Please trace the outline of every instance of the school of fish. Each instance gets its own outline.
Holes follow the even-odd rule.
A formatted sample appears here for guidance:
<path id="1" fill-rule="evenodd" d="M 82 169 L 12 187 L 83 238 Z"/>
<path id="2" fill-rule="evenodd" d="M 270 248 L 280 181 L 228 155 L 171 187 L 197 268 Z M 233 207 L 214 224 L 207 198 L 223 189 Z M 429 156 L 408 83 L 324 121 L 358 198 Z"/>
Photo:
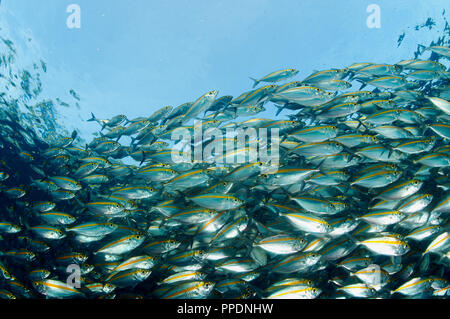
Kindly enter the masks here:
<path id="1" fill-rule="evenodd" d="M 124 113 L 105 120 L 92 115 L 90 124 L 98 126 L 100 135 L 85 145 L 77 142 L 77 133 L 55 139 L 43 139 L 20 127 L 7 115 L 1 116 L 0 213 L 0 298 L 154 298 L 158 299 L 223 298 L 311 299 L 318 298 L 449 298 L 450 254 L 449 220 L 450 204 L 450 96 L 449 47 L 436 45 L 427 48 L 431 58 L 405 60 L 392 64 L 356 63 L 342 69 L 336 68 L 314 72 L 303 80 L 291 81 L 300 72 L 295 69 L 278 70 L 254 81 L 252 88 L 236 97 L 222 96 L 214 90 L 178 107 L 166 106 L 145 117 L 129 119 Z M 204 128 L 279 129 L 279 163 L 252 161 L 219 165 L 213 161 L 173 162 L 171 134 L 181 127 L 193 132 L 192 121 L 201 119 Z M 245 145 L 221 156 L 230 157 L 249 153 L 249 142 Z M 200 145 L 223 144 L 236 137 L 226 137 L 218 140 L 204 139 Z M 275 118 L 260 118 L 257 114 L 271 108 L 276 112 Z"/>

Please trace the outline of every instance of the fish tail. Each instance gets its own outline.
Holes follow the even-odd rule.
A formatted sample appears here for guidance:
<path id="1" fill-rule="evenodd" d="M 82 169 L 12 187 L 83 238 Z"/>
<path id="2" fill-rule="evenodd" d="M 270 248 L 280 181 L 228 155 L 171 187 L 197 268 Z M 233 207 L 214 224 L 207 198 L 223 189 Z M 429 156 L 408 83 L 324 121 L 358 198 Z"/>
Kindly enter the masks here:
<path id="1" fill-rule="evenodd" d="M 260 82 L 259 80 L 255 79 L 256 78 L 248 77 L 253 81 L 254 81 L 252 88 L 256 87 Z"/>
<path id="2" fill-rule="evenodd" d="M 142 159 L 139 165 L 140 167 L 142 165 L 146 158 L 146 155 L 144 151 L 142 151 Z"/>
<path id="3" fill-rule="evenodd" d="M 284 105 L 282 106 L 275 104 L 274 104 L 277 108 L 276 116 L 278 116 L 284 108 Z"/>
<path id="4" fill-rule="evenodd" d="M 349 160 L 350 162 L 353 158 L 358 156 L 355 152 L 355 151 L 348 147 L 344 146 L 343 145 L 343 150 L 349 154 Z"/>
<path id="5" fill-rule="evenodd" d="M 361 87 L 358 89 L 361 90 L 368 85 L 367 84 L 367 83 L 360 79 L 356 78 L 357 79 L 353 78 L 351 79 L 354 80 L 360 83 L 361 83 Z"/>
<path id="6" fill-rule="evenodd" d="M 25 226 L 25 229 L 29 230 L 30 228 L 30 227 L 26 219 L 24 218 L 22 217 L 24 216 L 19 216 L 19 219 L 21 223 Z"/>
<path id="7" fill-rule="evenodd" d="M 280 159 L 280 163 L 285 161 L 287 157 L 291 154 L 296 154 L 291 150 L 290 149 L 286 151 L 282 154 L 281 153 Z"/>
<path id="8" fill-rule="evenodd" d="M 326 176 L 329 175 L 323 170 L 322 166 L 325 161 L 325 159 L 324 159 L 320 161 L 318 165 L 313 169 L 315 169 L 319 170 L 320 173 Z"/>
<path id="9" fill-rule="evenodd" d="M 359 246 L 361 243 L 362 242 L 355 237 L 348 233 L 344 234 L 345 238 L 346 237 L 352 242 Z"/>
<path id="10" fill-rule="evenodd" d="M 349 69 L 348 74 L 348 79 L 346 80 L 351 81 L 352 81 L 354 77 L 356 74 L 354 71 L 350 71 Z"/>
<path id="11" fill-rule="evenodd" d="M 85 206 L 85 204 L 81 202 L 78 198 L 74 197 L 75 202 L 77 202 L 77 204 L 84 208 Z"/>
<path id="12" fill-rule="evenodd" d="M 280 144 L 287 140 L 289 137 L 289 136 L 290 135 L 287 134 L 283 135 L 283 136 L 280 140 Z"/>
<path id="13" fill-rule="evenodd" d="M 356 122 L 357 120 L 359 124 L 358 125 L 356 128 L 356 130 L 358 130 L 360 126 L 364 127 L 366 132 L 367 131 L 370 129 L 360 120 L 362 119 L 356 119 Z"/>
<path id="14" fill-rule="evenodd" d="M 91 118 L 86 121 L 97 121 L 97 119 L 93 113 L 91 111 Z"/>

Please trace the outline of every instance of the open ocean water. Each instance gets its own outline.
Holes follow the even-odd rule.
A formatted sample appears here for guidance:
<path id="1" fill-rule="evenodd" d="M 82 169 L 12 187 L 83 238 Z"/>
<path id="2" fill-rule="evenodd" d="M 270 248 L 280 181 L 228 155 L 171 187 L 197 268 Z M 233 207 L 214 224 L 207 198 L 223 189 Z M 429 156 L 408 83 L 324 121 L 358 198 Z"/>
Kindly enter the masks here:
<path id="1" fill-rule="evenodd" d="M 0 298 L 181 299 L 226 299 L 449 298 L 450 128 L 450 34 L 448 1 L 350 1 L 338 5 L 333 1 L 177 1 L 173 2 L 145 1 L 55 1 L 2 0 L 0 10 Z"/>

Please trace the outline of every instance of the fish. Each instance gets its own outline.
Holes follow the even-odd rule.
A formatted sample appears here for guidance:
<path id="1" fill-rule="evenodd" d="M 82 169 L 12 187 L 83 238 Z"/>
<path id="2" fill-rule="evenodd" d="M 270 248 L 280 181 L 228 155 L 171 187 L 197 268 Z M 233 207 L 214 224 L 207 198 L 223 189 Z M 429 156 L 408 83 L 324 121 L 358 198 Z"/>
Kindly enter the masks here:
<path id="1" fill-rule="evenodd" d="M 272 72 L 258 80 L 253 78 L 249 78 L 254 81 L 253 88 L 257 86 L 260 82 L 268 82 L 272 83 L 277 82 L 284 80 L 285 80 L 298 74 L 300 70 L 292 69 L 285 69 L 273 72 Z"/>
<path id="2" fill-rule="evenodd" d="M 386 236 L 380 236 L 380 235 L 361 241 L 359 244 L 364 246 L 377 254 L 388 256 L 401 256 L 405 254 L 410 251 L 410 247 L 407 242 L 406 242 L 397 236 L 388 235 Z"/>
<path id="3" fill-rule="evenodd" d="M 77 289 L 72 287 L 66 283 L 57 280 L 47 279 L 46 280 L 34 281 L 32 284 L 39 293 L 49 297 L 58 298 L 85 298 L 85 296 L 82 292 Z"/>

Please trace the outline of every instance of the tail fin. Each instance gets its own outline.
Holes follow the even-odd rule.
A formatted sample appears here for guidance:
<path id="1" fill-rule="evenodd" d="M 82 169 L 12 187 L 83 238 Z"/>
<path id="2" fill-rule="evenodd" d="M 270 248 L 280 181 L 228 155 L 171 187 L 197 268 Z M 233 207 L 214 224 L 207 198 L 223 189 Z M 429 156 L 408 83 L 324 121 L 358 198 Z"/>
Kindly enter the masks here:
<path id="1" fill-rule="evenodd" d="M 134 144 L 137 138 L 135 137 L 130 137 L 131 139 L 130 145 L 134 145 L 132 146 L 135 147 L 137 146 Z"/>
<path id="2" fill-rule="evenodd" d="M 328 173 L 324 171 L 322 166 L 326 159 L 324 157 L 324 159 L 320 161 L 318 165 L 313 169 L 315 169 L 319 170 L 319 172 L 325 176 L 328 176 Z"/>
<path id="3" fill-rule="evenodd" d="M 83 211 L 85 207 L 86 209 L 86 205 L 77 198 L 76 197 L 74 198 L 76 203 L 80 206 L 81 206 L 82 209 L 83 207 Z"/>
<path id="4" fill-rule="evenodd" d="M 367 83 L 360 80 L 356 80 L 361 83 L 361 85 L 359 89 L 359 91 L 360 91 L 367 86 Z"/>
<path id="5" fill-rule="evenodd" d="M 275 104 L 275 105 L 278 109 L 275 116 L 278 116 L 284 108 L 284 105 L 282 106 Z"/>
<path id="6" fill-rule="evenodd" d="M 91 111 L 91 118 L 86 121 L 97 121 L 97 119 L 93 113 Z"/>
<path id="7" fill-rule="evenodd" d="M 22 225 L 24 226 L 26 230 L 30 230 L 31 227 L 30 226 L 27 219 L 22 217 L 23 216 L 19 216 L 19 220 Z"/>
<path id="8" fill-rule="evenodd" d="M 142 151 L 142 159 L 139 165 L 140 166 L 144 163 L 146 159 L 146 155 L 145 151 Z"/>
<path id="9" fill-rule="evenodd" d="M 365 131 L 369 131 L 369 129 L 366 124 L 365 124 L 360 120 L 362 119 L 357 119 L 355 120 L 359 123 L 357 127 L 356 128 L 357 131 L 361 126 L 365 128 Z"/>
<path id="10" fill-rule="evenodd" d="M 253 81 L 254 81 L 252 88 L 256 87 L 260 82 L 260 81 L 251 77 L 248 77 Z"/>

